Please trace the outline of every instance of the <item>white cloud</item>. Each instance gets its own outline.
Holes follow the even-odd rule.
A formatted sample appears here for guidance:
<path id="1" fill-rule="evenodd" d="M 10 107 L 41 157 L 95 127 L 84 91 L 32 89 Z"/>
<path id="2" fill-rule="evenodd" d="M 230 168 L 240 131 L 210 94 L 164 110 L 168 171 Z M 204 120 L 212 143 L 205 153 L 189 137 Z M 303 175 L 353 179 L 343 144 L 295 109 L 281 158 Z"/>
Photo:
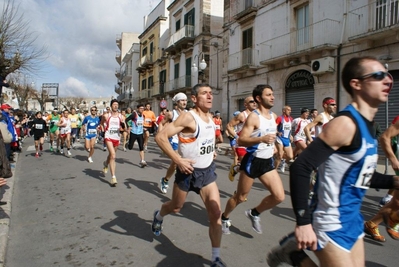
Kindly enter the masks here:
<path id="1" fill-rule="evenodd" d="M 63 83 L 66 89 L 74 91 L 64 93 L 82 94 L 95 96 L 100 94 L 104 97 L 114 95 L 114 85 L 117 81 L 113 71 L 118 66 L 115 60 L 115 53 L 118 49 L 115 42 L 117 33 L 126 32 L 142 33 L 143 17 L 151 11 L 149 2 L 145 0 L 72 0 L 64 1 L 42 0 L 20 0 L 20 11 L 24 13 L 24 18 L 30 21 L 30 28 L 39 37 L 35 43 L 39 46 L 45 45 L 49 53 L 49 57 L 46 63 L 46 72 L 38 78 L 37 83 L 54 82 Z"/>

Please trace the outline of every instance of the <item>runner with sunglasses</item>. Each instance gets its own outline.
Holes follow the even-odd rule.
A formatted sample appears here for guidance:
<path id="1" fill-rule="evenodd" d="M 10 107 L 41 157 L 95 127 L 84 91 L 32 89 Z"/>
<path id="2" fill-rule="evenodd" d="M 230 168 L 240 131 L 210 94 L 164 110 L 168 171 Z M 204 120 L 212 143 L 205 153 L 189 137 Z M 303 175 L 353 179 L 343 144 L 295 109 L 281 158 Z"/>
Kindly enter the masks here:
<path id="1" fill-rule="evenodd" d="M 88 161 L 89 163 L 93 163 L 92 157 L 94 153 L 94 147 L 96 142 L 97 134 L 100 123 L 100 119 L 97 115 L 96 117 L 97 111 L 97 110 L 96 106 L 94 106 L 90 108 L 90 115 L 86 116 L 83 121 L 82 124 L 83 128 L 85 132 L 85 147 L 88 152 L 89 152 Z"/>
<path id="2" fill-rule="evenodd" d="M 227 123 L 226 129 L 229 135 L 230 143 L 237 144 L 237 140 L 247 118 L 252 111 L 256 109 L 257 105 L 253 97 L 249 96 L 249 97 L 245 98 L 244 103 L 245 110 L 241 112 L 236 116 L 232 118 L 228 124 Z M 235 152 L 236 156 L 232 165 L 231 165 L 228 177 L 233 183 L 235 175 L 239 172 L 240 164 L 241 160 L 242 160 L 246 153 L 246 147 L 235 145 Z"/>
<path id="3" fill-rule="evenodd" d="M 296 219 L 295 232 L 280 241 L 280 245 L 271 251 L 266 259 L 270 267 L 281 266 L 283 262 L 295 266 L 317 266 L 305 252 L 307 248 L 315 252 L 321 266 L 337 267 L 342 266 L 360 267 L 365 266 L 364 235 L 363 217 L 360 211 L 363 198 L 368 188 L 399 188 L 399 176 L 386 175 L 375 172 L 378 161 L 378 149 L 373 127 L 373 121 L 379 105 L 387 101 L 393 80 L 386 72 L 384 67 L 376 58 L 370 57 L 351 58 L 345 65 L 342 72 L 342 83 L 345 89 L 352 97 L 352 102 L 331 121 L 327 124 L 320 134 L 298 157 L 290 169 L 290 190 L 293 209 Z M 310 206 L 308 202 L 308 186 L 310 174 L 314 168 L 318 168 L 318 176 L 315 193 Z M 325 109 L 336 102 L 324 102 Z M 373 74 L 383 72 L 387 74 L 379 76 Z"/>

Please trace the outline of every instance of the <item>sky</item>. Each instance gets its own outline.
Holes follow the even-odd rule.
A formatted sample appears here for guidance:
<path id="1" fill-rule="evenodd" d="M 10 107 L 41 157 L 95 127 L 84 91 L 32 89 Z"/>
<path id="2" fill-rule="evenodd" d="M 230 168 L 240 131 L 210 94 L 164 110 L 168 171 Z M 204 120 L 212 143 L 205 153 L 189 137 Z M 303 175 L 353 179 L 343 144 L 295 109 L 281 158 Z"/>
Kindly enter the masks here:
<path id="1" fill-rule="evenodd" d="M 159 1 L 139 0 L 14 0 L 20 4 L 19 12 L 23 13 L 25 18 L 29 23 L 31 32 L 38 37 L 35 43 L 38 47 L 45 46 L 47 50 L 48 56 L 39 73 L 31 78 L 38 91 L 43 83 L 59 83 L 59 95 L 63 97 L 75 96 L 80 97 L 117 97 L 114 88 L 116 83 L 115 70 L 119 66 L 114 57 L 119 49 L 116 45 L 116 36 L 122 32 L 130 32 L 139 33 L 143 32 L 143 17 L 151 12 Z M 0 0 L 1 7 L 5 0 Z"/>

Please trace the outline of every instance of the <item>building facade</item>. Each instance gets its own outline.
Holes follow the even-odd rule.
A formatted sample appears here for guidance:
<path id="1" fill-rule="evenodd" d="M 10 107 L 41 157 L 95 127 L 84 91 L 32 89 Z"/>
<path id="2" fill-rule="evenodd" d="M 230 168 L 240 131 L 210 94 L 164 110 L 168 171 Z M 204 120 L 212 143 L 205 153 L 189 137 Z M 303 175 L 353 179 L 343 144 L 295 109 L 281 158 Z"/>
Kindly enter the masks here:
<path id="1" fill-rule="evenodd" d="M 234 111 L 243 109 L 243 99 L 251 94 L 253 88 L 258 84 L 271 84 L 276 98 L 274 110 L 279 115 L 284 105 L 292 106 L 292 114 L 295 118 L 300 115 L 300 108 L 304 107 L 322 109 L 322 99 L 328 96 L 336 98 L 340 109 L 350 102 L 350 97 L 343 88 L 340 82 L 340 74 L 345 63 L 352 57 L 368 55 L 373 56 L 388 64 L 395 81 L 389 100 L 389 115 L 385 115 L 385 106 L 379 109 L 376 120 L 383 126 L 387 117 L 389 121 L 399 113 L 399 93 L 397 89 L 399 80 L 399 17 L 398 0 L 371 1 L 367 0 L 350 1 L 340 0 L 335 1 L 321 0 L 231 0 L 225 2 L 224 23 L 225 31 L 223 36 L 227 47 L 224 58 L 226 67 L 223 71 L 223 93 L 229 101 L 224 108 L 226 118 Z"/>

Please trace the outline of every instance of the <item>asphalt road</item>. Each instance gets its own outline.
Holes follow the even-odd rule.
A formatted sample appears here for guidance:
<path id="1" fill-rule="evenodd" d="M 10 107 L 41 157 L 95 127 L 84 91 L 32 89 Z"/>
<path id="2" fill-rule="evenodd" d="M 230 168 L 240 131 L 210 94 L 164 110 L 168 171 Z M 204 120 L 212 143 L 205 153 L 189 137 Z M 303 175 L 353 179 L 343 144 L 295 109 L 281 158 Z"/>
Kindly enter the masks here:
<path id="1" fill-rule="evenodd" d="M 181 213 L 165 217 L 163 234 L 158 237 L 154 236 L 150 228 L 153 212 L 171 197 L 171 190 L 166 194 L 162 194 L 158 188 L 159 180 L 164 174 L 169 163 L 169 159 L 162 155 L 154 142 L 149 143 L 149 151 L 145 154 L 148 165 L 145 169 L 139 168 L 139 158 L 137 148 L 126 152 L 119 150 L 117 154 L 117 187 L 109 187 L 110 174 L 102 174 L 102 164 L 108 152 L 103 152 L 99 143 L 93 157 L 94 163 L 88 163 L 86 153 L 81 145 L 72 151 L 72 158 L 50 152 L 46 143 L 44 155 L 37 160 L 34 155 L 32 138 L 26 140 L 23 151 L 19 156 L 14 177 L 11 218 L 5 261 L 5 266 L 13 267 L 58 266 L 194 266 L 210 266 L 211 247 L 208 235 L 208 222 L 206 212 L 199 196 L 192 192 L 188 196 Z M 230 217 L 232 221 L 231 234 L 223 236 L 222 243 L 221 256 L 228 266 L 267 266 L 265 258 L 268 251 L 277 244 L 278 240 L 294 228 L 294 217 L 291 209 L 287 174 L 280 174 L 285 186 L 286 198 L 282 204 L 260 215 L 264 233 L 260 235 L 253 231 L 250 222 L 244 215 L 245 210 L 253 207 L 268 193 L 258 181 L 256 181 L 247 201 L 236 208 Z M 395 242 L 386 235 L 388 241 L 382 244 L 365 237 L 366 266 L 397 266 Z M 221 155 L 216 158 L 218 180 L 223 210 L 227 200 L 235 190 L 236 182 L 230 182 L 227 177 L 231 160 L 230 156 Z M 365 198 L 362 212 L 367 220 L 378 210 L 377 202 L 384 192 L 371 189 Z M 380 225 L 381 232 L 385 234 L 384 225 Z"/>

